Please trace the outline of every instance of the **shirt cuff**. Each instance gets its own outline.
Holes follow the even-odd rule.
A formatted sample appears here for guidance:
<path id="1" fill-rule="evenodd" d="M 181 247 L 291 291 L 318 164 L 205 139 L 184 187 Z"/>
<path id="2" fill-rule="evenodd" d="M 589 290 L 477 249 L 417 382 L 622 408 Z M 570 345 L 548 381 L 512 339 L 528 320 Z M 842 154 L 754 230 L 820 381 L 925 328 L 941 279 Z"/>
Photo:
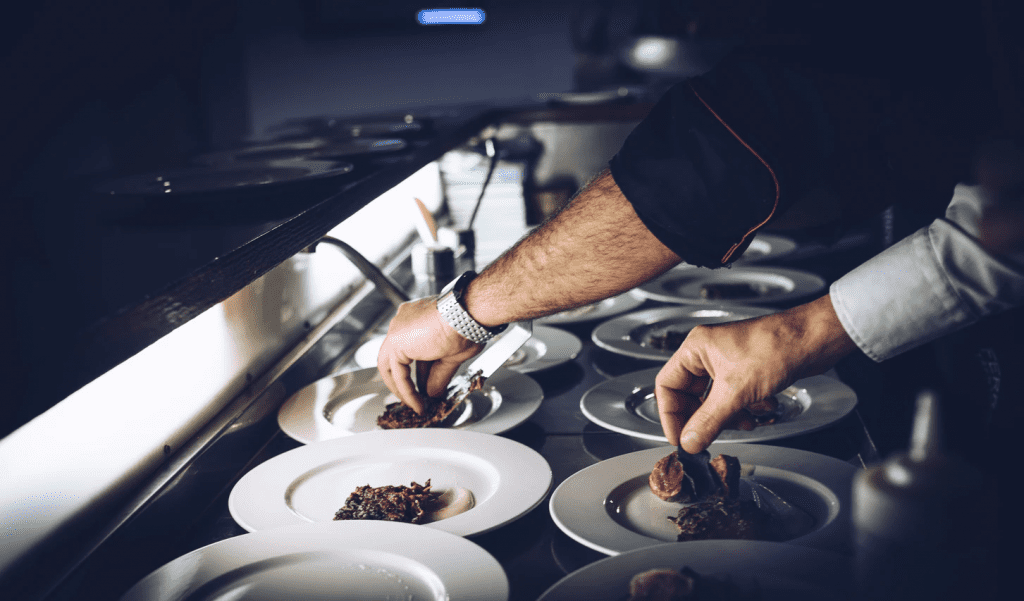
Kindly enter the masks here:
<path id="1" fill-rule="evenodd" d="M 861 350 L 874 361 L 882 361 L 968 325 L 987 315 L 1011 308 L 1024 302 L 1024 268 L 1012 258 L 998 258 L 986 252 L 976 239 L 965 231 L 974 229 L 969 216 L 973 212 L 964 210 L 963 195 L 977 192 L 961 185 L 946 217 L 916 232 L 855 269 L 832 284 L 830 291 L 833 306 L 844 328 Z M 965 220 L 962 229 L 957 219 Z"/>

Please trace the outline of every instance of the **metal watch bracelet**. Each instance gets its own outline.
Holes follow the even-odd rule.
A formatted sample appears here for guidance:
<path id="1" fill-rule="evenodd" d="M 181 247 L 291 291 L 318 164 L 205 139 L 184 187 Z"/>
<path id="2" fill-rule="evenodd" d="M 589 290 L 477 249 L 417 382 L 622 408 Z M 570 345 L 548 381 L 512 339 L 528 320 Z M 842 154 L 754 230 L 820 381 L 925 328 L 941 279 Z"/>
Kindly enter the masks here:
<path id="1" fill-rule="evenodd" d="M 443 319 L 461 335 L 475 343 L 482 344 L 493 338 L 495 334 L 477 322 L 462 306 L 453 290 L 448 290 L 437 300 L 437 308 Z"/>

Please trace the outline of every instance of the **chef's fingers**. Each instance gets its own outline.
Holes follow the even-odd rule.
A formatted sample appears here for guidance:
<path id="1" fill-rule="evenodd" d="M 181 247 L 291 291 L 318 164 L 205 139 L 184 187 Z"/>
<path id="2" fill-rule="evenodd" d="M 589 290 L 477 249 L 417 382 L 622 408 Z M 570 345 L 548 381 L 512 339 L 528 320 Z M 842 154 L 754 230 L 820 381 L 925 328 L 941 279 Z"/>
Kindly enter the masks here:
<path id="1" fill-rule="evenodd" d="M 388 389 L 397 396 L 402 403 L 409 406 L 418 414 L 422 415 L 424 408 L 423 402 L 416 390 L 412 380 L 410 367 L 398 361 L 394 354 L 382 352 L 378 356 L 378 369 Z"/>
<path id="2" fill-rule="evenodd" d="M 696 396 L 682 393 L 674 389 L 655 386 L 655 393 L 658 406 L 659 416 L 663 431 L 670 444 L 674 446 L 678 444 L 680 431 L 700 405 L 700 400 Z"/>
<path id="3" fill-rule="evenodd" d="M 720 382 L 716 381 L 702 404 L 693 414 L 682 429 L 679 442 L 686 452 L 697 453 L 707 448 L 718 436 L 724 427 L 743 406 L 735 392 Z"/>
<path id="4" fill-rule="evenodd" d="M 661 387 L 674 390 L 684 394 L 701 396 L 706 390 L 711 379 L 706 371 L 696 366 L 686 367 L 678 357 L 673 357 L 664 365 L 657 375 L 655 382 L 656 387 Z"/>
<path id="5" fill-rule="evenodd" d="M 415 369 L 416 378 L 415 381 L 415 388 L 421 395 L 430 396 L 427 385 L 430 373 L 434 362 L 418 360 L 413 362 Z"/>

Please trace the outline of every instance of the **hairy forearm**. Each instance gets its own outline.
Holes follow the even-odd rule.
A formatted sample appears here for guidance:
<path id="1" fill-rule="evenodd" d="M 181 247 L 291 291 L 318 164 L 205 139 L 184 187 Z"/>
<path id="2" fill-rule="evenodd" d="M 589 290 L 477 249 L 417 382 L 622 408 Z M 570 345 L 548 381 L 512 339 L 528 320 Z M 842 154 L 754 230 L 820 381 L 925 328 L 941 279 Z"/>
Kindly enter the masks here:
<path id="1" fill-rule="evenodd" d="M 680 258 L 648 231 L 607 170 L 594 180 L 557 215 L 519 242 L 482 272 L 467 289 L 465 300 L 467 310 L 479 323 L 490 326 L 537 317 L 588 304 L 626 291 L 660 274 L 680 262 Z"/>

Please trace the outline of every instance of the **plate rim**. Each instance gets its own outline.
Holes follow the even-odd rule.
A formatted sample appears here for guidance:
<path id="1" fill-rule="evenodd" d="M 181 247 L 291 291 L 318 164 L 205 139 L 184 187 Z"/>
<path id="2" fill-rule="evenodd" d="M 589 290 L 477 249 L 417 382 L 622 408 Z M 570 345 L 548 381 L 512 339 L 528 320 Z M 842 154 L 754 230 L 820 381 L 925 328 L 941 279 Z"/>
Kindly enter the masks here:
<path id="1" fill-rule="evenodd" d="M 772 305 L 790 302 L 816 294 L 828 286 L 824 278 L 810 271 L 786 267 L 747 265 L 739 265 L 713 270 L 688 265 L 684 268 L 677 267 L 637 287 L 637 291 L 648 299 L 666 303 L 703 306 L 712 305 L 724 306 L 751 305 Z M 681 277 L 692 273 L 709 275 L 722 271 L 722 269 L 730 273 L 753 273 L 786 277 L 794 282 L 794 290 L 768 297 L 736 300 L 687 298 L 663 292 L 660 287 L 665 281 L 674 276 Z M 803 283 L 807 284 L 806 289 L 800 289 Z"/>
<path id="2" fill-rule="evenodd" d="M 715 442 L 726 443 L 753 443 L 774 441 L 819 431 L 836 423 L 851 413 L 858 403 L 856 392 L 842 381 L 826 375 L 816 375 L 798 380 L 790 386 L 798 388 L 798 394 L 805 394 L 811 397 L 810 407 L 799 415 L 804 416 L 810 414 L 809 418 L 791 420 L 759 426 L 752 430 L 723 430 Z M 602 382 L 587 390 L 581 397 L 580 408 L 585 417 L 593 423 L 603 428 L 632 437 L 661 442 L 668 442 L 658 425 L 623 411 L 632 427 L 608 421 L 594 411 L 595 398 L 607 393 L 613 395 L 612 403 L 619 404 L 618 392 L 628 391 L 627 396 L 634 388 L 653 385 L 654 379 L 662 367 L 655 367 L 628 373 Z M 814 394 L 838 394 L 835 404 L 825 405 L 823 401 L 814 402 Z"/>
<path id="3" fill-rule="evenodd" d="M 489 601 L 507 601 L 510 589 L 507 575 L 497 559 L 475 542 L 440 530 L 421 528 L 411 524 L 367 521 L 363 522 L 336 522 L 329 524 L 305 524 L 243 534 L 211 543 L 175 558 L 147 574 L 119 597 L 121 601 L 143 600 L 166 601 L 181 599 L 223 574 L 259 561 L 294 553 L 339 550 L 350 550 L 353 542 L 374 551 L 390 552 L 432 569 L 436 577 L 441 569 L 448 580 L 441 578 L 447 592 L 453 576 L 461 576 L 466 564 L 472 566 L 471 577 L 456 581 L 457 589 L 449 593 L 469 592 Z M 221 556 L 222 564 L 206 578 L 188 582 L 186 590 L 166 588 L 168 578 L 181 564 L 194 564 L 208 570 L 211 562 L 206 559 L 212 554 Z M 433 550 L 440 546 L 457 547 L 462 565 L 449 569 L 452 563 Z M 432 542 L 423 546 L 402 544 L 410 538 Z M 181 579 L 172 579 L 175 584 Z"/>
<path id="4" fill-rule="evenodd" d="M 761 241 L 770 240 L 769 244 L 771 248 L 767 254 L 754 258 L 749 258 L 745 259 L 742 255 L 733 263 L 737 265 L 755 265 L 783 258 L 795 252 L 800 244 L 794 239 L 784 235 L 772 232 L 764 232 L 755 235 L 754 241 L 761 240 Z M 781 250 L 776 251 L 776 247 L 780 248 Z"/>
<path id="5" fill-rule="evenodd" d="M 552 488 L 553 474 L 550 465 L 537 451 L 510 439 L 480 432 L 434 429 L 367 431 L 356 435 L 322 441 L 298 447 L 271 458 L 251 469 L 236 482 L 228 496 L 228 509 L 232 517 L 243 529 L 252 532 L 292 525 L 276 523 L 286 519 L 296 523 L 306 523 L 305 519 L 293 513 L 284 501 L 286 489 L 297 479 L 325 462 L 337 460 L 346 449 L 364 455 L 374 448 L 390 452 L 398 449 L 425 448 L 469 453 L 482 461 L 491 460 L 491 466 L 499 476 L 497 487 L 491 497 L 502 501 L 477 505 L 461 514 L 422 526 L 464 536 L 480 535 L 515 521 L 541 504 Z M 252 524 L 252 515 L 269 523 L 257 526 Z M 492 516 L 474 512 L 489 505 Z M 339 508 L 345 503 L 341 498 Z M 331 523 L 326 520 L 315 523 Z"/>
<path id="6" fill-rule="evenodd" d="M 582 342 L 578 336 L 560 328 L 536 323 L 533 328 L 533 335 L 530 340 L 536 340 L 541 342 L 548 348 L 555 348 L 563 352 L 556 356 L 552 354 L 542 355 L 534 361 L 514 366 L 505 366 L 510 370 L 526 374 L 544 370 L 559 366 L 575 359 L 582 350 Z"/>
<path id="7" fill-rule="evenodd" d="M 607 515 L 604 504 L 612 489 L 631 479 L 650 472 L 657 461 L 677 448 L 666 446 L 637 451 L 609 458 L 578 471 L 564 480 L 551 494 L 548 505 L 551 518 L 562 532 L 580 544 L 605 554 L 614 555 L 667 542 L 637 533 L 619 525 Z M 786 447 L 715 442 L 707 449 L 712 455 L 725 454 L 737 457 L 744 464 L 775 468 L 807 477 L 828 488 L 838 501 L 834 516 L 821 528 L 784 543 L 838 552 L 848 552 L 853 478 L 857 468 L 850 464 L 826 455 Z M 616 529 L 612 537 L 621 547 L 617 549 L 589 539 L 574 530 L 560 518 L 562 500 L 574 488 L 583 486 L 596 493 L 601 503 L 572 503 L 575 508 L 583 507 L 589 517 L 588 524 L 601 524 Z M 623 478 L 606 491 L 604 487 L 598 488 L 587 480 L 605 471 L 623 474 Z M 643 469 L 628 469 L 635 464 L 637 468 L 642 465 Z"/>
<path id="8" fill-rule="evenodd" d="M 497 388 L 502 385 L 508 389 L 520 391 L 524 399 L 511 403 L 503 402 L 496 413 L 500 413 L 505 406 L 504 419 L 495 418 L 493 414 L 477 422 L 445 429 L 460 431 L 469 431 L 498 434 L 508 431 L 528 421 L 540 407 L 544 399 L 543 388 L 527 374 L 506 368 L 500 368 L 488 380 Z M 278 427 L 289 437 L 305 444 L 358 435 L 366 432 L 346 432 L 330 438 L 314 438 L 306 435 L 305 429 L 314 429 L 321 410 L 315 388 L 347 375 L 357 378 L 361 375 L 377 372 L 377 367 L 344 371 L 319 379 L 301 388 L 286 399 L 277 412 Z M 378 373 L 374 376 L 358 385 L 363 386 L 375 384 L 387 389 Z M 314 404 L 309 411 L 301 411 L 303 402 L 311 390 Z M 289 418 L 296 414 L 303 420 L 296 423 Z M 499 389 L 503 396 L 510 393 Z M 367 430 L 371 432 L 383 430 Z"/>
<path id="9" fill-rule="evenodd" d="M 716 320 L 704 321 L 697 317 L 680 315 L 694 321 L 689 330 L 698 325 L 723 323 L 768 315 L 776 313 L 777 309 L 762 306 L 712 305 L 677 305 L 635 311 L 614 317 L 603 322 L 594 329 L 591 334 L 592 341 L 599 347 L 610 352 L 638 359 L 665 361 L 673 355 L 674 351 L 645 347 L 625 338 L 622 334 L 623 329 L 627 333 L 651 320 L 661 320 L 676 314 L 691 312 L 717 310 L 730 312 L 741 311 L 757 313 L 734 320 L 720 321 Z"/>

